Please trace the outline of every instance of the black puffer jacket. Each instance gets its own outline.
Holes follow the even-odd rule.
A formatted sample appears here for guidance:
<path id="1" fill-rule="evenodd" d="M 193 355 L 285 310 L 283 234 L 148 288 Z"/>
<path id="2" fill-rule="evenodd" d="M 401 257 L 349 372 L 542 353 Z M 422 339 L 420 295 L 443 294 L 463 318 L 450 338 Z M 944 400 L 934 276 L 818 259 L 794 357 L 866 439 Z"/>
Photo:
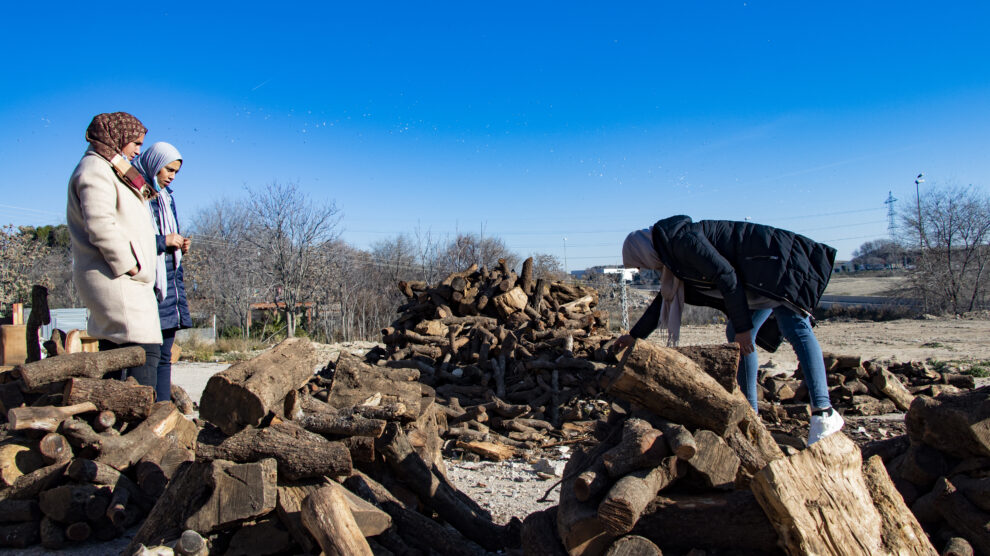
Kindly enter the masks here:
<path id="1" fill-rule="evenodd" d="M 836 252 L 834 248 L 789 231 L 752 223 L 716 220 L 705 220 L 694 223 L 689 217 L 681 215 L 657 221 L 652 230 L 653 244 L 662 263 L 685 283 L 685 303 L 712 307 L 724 311 L 737 332 L 752 330 L 745 290 L 776 300 L 788 302 L 810 313 L 817 304 L 830 278 Z M 630 332 L 633 336 L 644 338 L 656 328 L 659 319 L 660 295 Z M 722 294 L 722 299 L 704 295 L 702 291 L 716 289 Z"/>

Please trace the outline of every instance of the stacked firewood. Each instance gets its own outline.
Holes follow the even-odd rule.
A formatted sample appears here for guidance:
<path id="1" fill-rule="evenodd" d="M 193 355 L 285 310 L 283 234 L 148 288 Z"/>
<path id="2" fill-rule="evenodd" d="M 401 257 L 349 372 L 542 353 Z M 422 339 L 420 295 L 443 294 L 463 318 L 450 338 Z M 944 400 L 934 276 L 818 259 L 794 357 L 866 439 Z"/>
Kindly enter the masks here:
<path id="1" fill-rule="evenodd" d="M 58 549 L 75 542 L 113 539 L 146 516 L 174 472 L 186 461 L 191 461 L 198 428 L 171 401 L 155 402 L 154 388 L 133 382 L 101 379 L 107 373 L 144 363 L 144 349 L 133 347 L 104 352 L 67 354 L 21 365 L 3 374 L 0 386 L 0 405 L 8 418 L 0 452 L 0 546 L 23 547 L 40 542 L 45 548 Z"/>
<path id="2" fill-rule="evenodd" d="M 532 259 L 525 260 L 518 275 L 503 261 L 491 270 L 473 265 L 431 286 L 423 282 L 399 282 L 399 287 L 409 301 L 399 308 L 399 317 L 382 333 L 386 348 L 378 363 L 388 367 L 420 370 L 422 382 L 433 386 L 444 404 L 451 427 L 447 434 L 461 448 L 499 459 L 546 442 L 550 431 L 560 435 L 583 435 L 608 406 L 599 400 L 596 372 L 605 369 L 609 354 L 604 348 L 613 337 L 608 330 L 607 313 L 598 309 L 598 292 L 591 287 L 532 278 Z"/>
<path id="3" fill-rule="evenodd" d="M 915 397 L 919 395 L 932 396 L 975 388 L 974 376 L 959 373 L 934 371 L 927 363 L 916 361 L 900 363 L 874 360 L 863 361 L 859 355 L 837 355 L 826 353 L 824 359 L 831 401 L 842 413 L 867 416 L 907 411 Z M 807 414 L 808 392 L 801 380 L 802 373 L 800 368 L 791 377 L 767 376 L 762 380 L 761 394 L 767 402 L 779 402 L 779 406 L 761 408 L 773 419 L 804 414 L 804 420 L 811 416 Z"/>
<path id="4" fill-rule="evenodd" d="M 168 544 L 192 531 L 204 538 L 211 554 L 252 554 L 310 553 L 341 554 L 479 554 L 518 544 L 519 524 L 504 526 L 493 524 L 490 514 L 457 490 L 446 478 L 438 430 L 446 414 L 439 410 L 432 387 L 420 383 L 418 370 L 369 365 L 361 358 L 342 352 L 335 364 L 313 375 L 318 365 L 316 350 L 308 340 L 292 338 L 249 361 L 239 363 L 211 377 L 201 398 L 200 415 L 204 421 L 195 450 L 196 459 L 177 472 L 128 547 L 129 554 L 148 546 Z"/>
<path id="5" fill-rule="evenodd" d="M 687 354 L 639 341 L 622 354 L 619 365 L 606 371 L 606 392 L 629 404 L 629 410 L 612 414 L 613 432 L 596 447 L 577 451 L 565 468 L 558 506 L 529 516 L 523 525 L 523 544 L 526 554 L 557 555 L 696 553 L 720 554 L 838 553 L 856 545 L 863 554 L 935 554 L 920 527 L 896 492 L 879 457 L 863 463 L 857 446 L 839 432 L 805 450 L 786 457 L 733 384 L 739 353 L 734 345 L 718 350 L 699 348 Z"/>
<path id="6" fill-rule="evenodd" d="M 868 444 L 863 449 L 864 456 L 876 454 L 882 458 L 900 493 L 936 544 L 944 546 L 943 553 L 959 554 L 990 553 L 990 425 L 990 385 L 973 390 L 945 393 L 936 397 L 918 396 L 911 405 L 905 417 L 908 434 Z"/>

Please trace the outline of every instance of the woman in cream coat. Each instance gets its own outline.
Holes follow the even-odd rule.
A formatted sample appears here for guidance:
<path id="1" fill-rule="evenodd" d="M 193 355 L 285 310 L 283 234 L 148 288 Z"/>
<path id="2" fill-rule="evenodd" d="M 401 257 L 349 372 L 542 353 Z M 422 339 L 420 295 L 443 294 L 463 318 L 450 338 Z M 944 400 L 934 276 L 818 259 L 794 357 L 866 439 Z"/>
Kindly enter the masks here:
<path id="1" fill-rule="evenodd" d="M 88 334 L 100 339 L 100 350 L 137 344 L 146 350 L 145 365 L 126 370 L 128 376 L 133 376 L 143 385 L 155 386 L 162 337 L 159 322 L 157 300 L 153 289 L 156 275 L 156 249 L 155 232 L 146 203 L 152 191 L 129 162 L 139 153 L 146 129 L 137 118 L 123 112 L 96 115 L 87 130 L 86 138 L 90 146 L 68 181 L 67 222 L 71 237 L 74 285 L 89 311 Z"/>

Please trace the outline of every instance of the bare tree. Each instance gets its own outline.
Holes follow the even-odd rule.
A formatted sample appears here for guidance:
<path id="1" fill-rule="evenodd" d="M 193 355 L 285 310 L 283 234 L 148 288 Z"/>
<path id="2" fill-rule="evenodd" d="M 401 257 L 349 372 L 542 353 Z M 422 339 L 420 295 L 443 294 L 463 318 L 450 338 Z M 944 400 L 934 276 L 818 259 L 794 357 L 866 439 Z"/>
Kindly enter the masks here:
<path id="1" fill-rule="evenodd" d="M 918 200 L 919 210 L 903 212 L 902 219 L 908 229 L 918 230 L 917 259 L 910 280 L 915 293 L 923 299 L 927 310 L 945 310 L 957 313 L 971 310 L 986 304 L 986 269 L 990 256 L 990 249 L 987 244 L 990 239 L 990 200 L 984 192 L 972 186 L 950 186 L 940 188 L 931 187 Z"/>
<path id="2" fill-rule="evenodd" d="M 447 244 L 446 248 L 439 252 L 437 265 L 443 274 L 462 270 L 472 264 L 477 264 L 491 268 L 497 265 L 499 260 L 504 258 L 510 268 L 514 268 L 520 261 L 520 257 L 508 249 L 503 240 L 497 237 L 482 237 L 476 234 L 460 234 Z"/>
<path id="3" fill-rule="evenodd" d="M 251 213 L 251 226 L 247 241 L 260 252 L 272 274 L 275 302 L 285 302 L 287 329 L 290 337 L 295 335 L 297 310 L 315 294 L 316 287 L 311 278 L 320 270 L 315 266 L 326 262 L 319 252 L 322 247 L 333 242 L 339 235 L 339 211 L 334 201 L 316 202 L 304 193 L 293 183 L 282 184 L 275 182 L 260 190 L 249 191 L 248 207 Z"/>
<path id="4" fill-rule="evenodd" d="M 568 277 L 559 258 L 554 255 L 545 253 L 533 253 L 532 256 L 534 262 L 533 267 L 534 278 L 544 278 L 549 281 L 554 280 L 563 280 Z"/>

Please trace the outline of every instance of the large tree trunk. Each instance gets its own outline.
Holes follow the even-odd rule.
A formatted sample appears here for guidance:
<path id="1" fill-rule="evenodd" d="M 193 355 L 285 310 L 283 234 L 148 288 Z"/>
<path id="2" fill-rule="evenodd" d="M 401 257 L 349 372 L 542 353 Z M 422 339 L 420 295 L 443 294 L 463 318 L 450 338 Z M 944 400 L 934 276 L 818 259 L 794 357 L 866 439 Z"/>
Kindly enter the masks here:
<path id="1" fill-rule="evenodd" d="M 974 456 L 979 457 L 990 457 L 990 386 L 985 386 L 974 390 L 953 394 L 944 394 L 935 399 L 924 396 L 916 397 L 905 417 L 908 434 L 914 442 L 921 442 L 961 459 Z"/>
<path id="2" fill-rule="evenodd" d="M 406 411 L 400 416 L 407 420 L 416 419 L 420 414 L 420 403 L 422 396 L 422 389 L 418 381 L 419 372 L 409 369 L 395 369 L 375 367 L 366 364 L 355 356 L 342 351 L 336 363 L 335 372 L 327 403 L 336 408 L 341 409 L 363 405 L 370 399 L 378 399 L 380 405 L 391 404 L 402 404 Z"/>
<path id="3" fill-rule="evenodd" d="M 145 350 L 138 346 L 133 346 L 95 353 L 72 353 L 15 366 L 14 373 L 20 377 L 26 390 L 33 391 L 47 384 L 63 381 L 73 377 L 101 378 L 107 373 L 141 365 L 145 362 Z"/>
<path id="4" fill-rule="evenodd" d="M 344 495 L 340 490 L 328 485 L 310 494 L 303 502 L 301 515 L 303 523 L 319 544 L 325 556 L 372 556 L 371 549 L 353 517 Z"/>
<path id="5" fill-rule="evenodd" d="M 302 386 L 313 375 L 316 362 L 315 348 L 309 340 L 304 338 L 288 338 L 273 348 L 250 360 L 238 363 L 210 378 L 202 395 L 200 405 L 200 415 L 220 428 L 226 435 L 233 435 L 246 426 L 258 426 L 269 412 L 277 408 L 288 393 Z"/>
<path id="6" fill-rule="evenodd" d="M 904 505 L 884 504 L 878 510 L 863 474 L 859 448 L 842 433 L 835 433 L 796 455 L 774 461 L 754 477 L 751 485 L 754 493 L 780 535 L 783 546 L 789 554 L 907 554 L 930 555 L 937 553 L 925 537 L 918 539 L 910 527 L 885 528 L 884 524 L 907 523 L 914 518 Z M 875 480 L 882 482 L 882 478 L 875 474 Z"/>
<path id="7" fill-rule="evenodd" d="M 607 391 L 611 394 L 635 403 L 666 419 L 694 428 L 707 429 L 723 435 L 729 427 L 738 424 L 751 409 L 730 393 L 689 358 L 671 349 L 656 346 L 644 341 L 637 341 L 623 352 L 620 364 L 610 379 Z"/>

